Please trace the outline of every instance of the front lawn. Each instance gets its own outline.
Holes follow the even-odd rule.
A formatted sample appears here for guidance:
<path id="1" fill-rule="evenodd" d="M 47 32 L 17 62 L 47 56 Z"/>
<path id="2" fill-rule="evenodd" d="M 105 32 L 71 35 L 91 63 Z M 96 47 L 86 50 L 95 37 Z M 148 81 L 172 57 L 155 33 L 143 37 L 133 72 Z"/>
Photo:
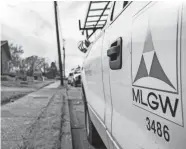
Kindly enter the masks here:
<path id="1" fill-rule="evenodd" d="M 30 93 L 37 90 L 50 84 L 54 82 L 53 80 L 41 81 L 34 81 L 32 82 L 16 80 L 18 81 L 11 80 L 13 81 L 10 80 L 6 81 L 1 81 L 1 105 L 11 102 L 13 102 L 18 99 L 28 94 L 29 93 Z"/>

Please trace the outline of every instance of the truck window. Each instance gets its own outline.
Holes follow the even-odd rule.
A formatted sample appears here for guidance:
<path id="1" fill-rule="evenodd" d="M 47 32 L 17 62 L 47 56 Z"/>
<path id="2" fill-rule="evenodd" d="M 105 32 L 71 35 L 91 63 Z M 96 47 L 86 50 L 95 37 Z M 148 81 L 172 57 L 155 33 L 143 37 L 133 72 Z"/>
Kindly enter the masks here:
<path id="1" fill-rule="evenodd" d="M 130 1 L 115 1 L 114 4 L 112 13 L 111 17 L 111 21 L 115 19 L 123 9 L 124 7 L 125 9 L 125 7 L 128 3 Z"/>

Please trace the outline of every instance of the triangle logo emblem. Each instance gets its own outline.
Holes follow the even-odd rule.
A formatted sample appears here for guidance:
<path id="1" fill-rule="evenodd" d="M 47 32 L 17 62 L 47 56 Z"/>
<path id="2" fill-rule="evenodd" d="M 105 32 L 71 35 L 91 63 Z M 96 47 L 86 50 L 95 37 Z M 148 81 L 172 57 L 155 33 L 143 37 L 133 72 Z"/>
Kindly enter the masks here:
<path id="1" fill-rule="evenodd" d="M 135 82 L 141 78 L 149 76 L 148 75 L 148 74 L 146 66 L 143 55 L 142 55 L 140 63 L 137 74 L 134 81 Z"/>
<path id="2" fill-rule="evenodd" d="M 175 89 L 175 88 L 170 81 L 164 71 L 160 64 L 160 63 L 156 54 L 155 52 L 154 55 L 150 71 L 149 76 L 152 77 L 156 78 L 166 83 L 170 86 Z"/>
<path id="3" fill-rule="evenodd" d="M 146 77 L 150 77 L 158 79 L 169 85 L 171 88 L 175 89 L 175 88 L 167 76 L 162 67 L 156 53 L 153 42 L 151 32 L 148 28 L 147 34 L 145 40 L 143 51 L 137 73 L 133 82 L 133 83 L 142 78 Z M 147 64 L 145 63 L 150 61 L 145 60 L 150 58 L 152 58 L 151 63 L 152 64 Z M 150 67 L 148 68 L 147 69 L 147 65 L 150 65 Z M 153 56 L 151 57 L 149 56 L 153 54 Z M 149 68 L 151 70 L 148 70 Z"/>

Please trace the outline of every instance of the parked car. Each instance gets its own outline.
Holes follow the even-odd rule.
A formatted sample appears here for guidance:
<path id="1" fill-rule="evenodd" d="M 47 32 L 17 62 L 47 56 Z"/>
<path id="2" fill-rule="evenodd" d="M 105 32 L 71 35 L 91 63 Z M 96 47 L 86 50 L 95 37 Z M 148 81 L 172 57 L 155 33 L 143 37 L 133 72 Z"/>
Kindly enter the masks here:
<path id="1" fill-rule="evenodd" d="M 73 77 L 73 81 L 72 85 L 76 87 L 81 85 L 81 72 L 79 71 L 75 71 Z"/>
<path id="2" fill-rule="evenodd" d="M 88 48 L 85 56 L 82 73 L 82 85 L 83 97 L 85 108 L 85 116 L 86 130 L 88 141 L 94 146 L 99 148 L 102 143 L 109 149 L 186 149 L 186 143 L 186 66 L 186 2 L 162 2 L 135 1 L 131 2 L 127 1 L 117 1 L 112 3 L 109 14 L 106 23 L 103 27 L 101 32 Z M 87 29 L 85 20 L 85 28 L 79 28 L 83 30 Z M 93 0 L 89 6 L 95 2 Z M 87 12 L 91 11 L 91 6 Z M 96 29 L 101 29 L 100 25 Z M 103 11 L 108 8 L 104 7 Z M 95 32 L 96 26 L 93 27 Z M 89 17 L 88 13 L 86 16 Z"/>
<path id="3" fill-rule="evenodd" d="M 72 85 L 73 81 L 73 73 L 71 73 L 73 72 L 69 73 L 68 80 L 68 84 Z"/>

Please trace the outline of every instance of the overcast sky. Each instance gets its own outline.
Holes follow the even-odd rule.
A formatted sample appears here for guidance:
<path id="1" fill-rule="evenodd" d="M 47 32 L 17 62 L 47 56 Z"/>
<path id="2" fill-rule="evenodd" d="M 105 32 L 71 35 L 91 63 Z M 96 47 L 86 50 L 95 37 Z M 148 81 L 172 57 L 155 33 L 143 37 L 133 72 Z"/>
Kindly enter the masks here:
<path id="1" fill-rule="evenodd" d="M 24 1 L 26 2 L 20 1 L 4 1 L 1 5 L 1 14 L 0 18 L 1 22 L 1 36 L 2 40 L 7 40 L 15 44 L 22 45 L 24 50 L 24 57 L 30 56 L 32 55 L 36 55 L 48 58 L 49 62 L 58 60 L 57 52 L 57 48 L 54 15 L 54 7 L 53 2 L 47 1 L 46 2 L 42 1 L 41 2 L 37 1 Z M 77 65 L 82 63 L 84 54 L 80 52 L 77 48 L 77 42 L 85 38 L 81 34 L 81 33 L 78 29 L 78 19 L 84 19 L 89 2 L 63 1 L 58 2 L 59 7 L 60 27 L 63 31 L 59 33 L 66 39 L 66 64 L 67 72 L 72 68 Z"/>

